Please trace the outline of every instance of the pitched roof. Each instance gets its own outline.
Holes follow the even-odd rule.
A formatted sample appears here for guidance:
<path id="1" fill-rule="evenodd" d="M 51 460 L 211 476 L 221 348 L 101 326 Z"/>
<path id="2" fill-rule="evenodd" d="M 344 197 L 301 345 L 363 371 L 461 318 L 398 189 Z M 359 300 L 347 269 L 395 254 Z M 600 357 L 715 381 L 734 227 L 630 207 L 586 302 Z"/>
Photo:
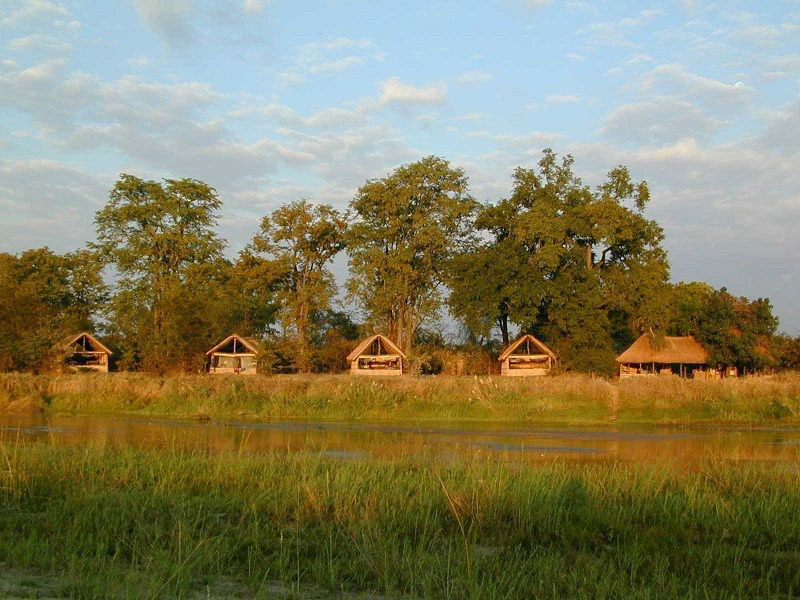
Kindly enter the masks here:
<path id="1" fill-rule="evenodd" d="M 206 352 L 206 355 L 210 355 L 219 349 L 224 346 L 234 338 L 254 354 L 260 354 L 261 350 L 261 345 L 260 341 L 252 337 L 244 337 L 237 334 L 230 335 Z"/>
<path id="2" fill-rule="evenodd" d="M 516 349 L 526 341 L 530 341 L 535 346 L 544 354 L 546 354 L 556 361 L 557 355 L 542 342 L 530 334 L 527 334 L 522 336 L 508 346 L 501 354 L 498 359 L 501 362 L 513 354 Z"/>
<path id="3" fill-rule="evenodd" d="M 708 360 L 708 352 L 692 336 L 674 337 L 666 336 L 658 347 L 654 346 L 652 336 L 648 334 L 643 334 L 626 350 L 615 359 L 617 363 L 651 363 L 674 364 L 680 363 L 687 364 L 705 364 Z"/>
<path id="4" fill-rule="evenodd" d="M 380 339 L 383 344 L 390 350 L 403 358 L 406 358 L 405 354 L 401 351 L 399 347 L 388 338 L 380 334 L 376 334 L 363 340 L 347 357 L 347 361 L 351 362 L 363 353 L 376 339 Z"/>
<path id="5" fill-rule="evenodd" d="M 65 341 L 64 347 L 67 351 L 74 344 L 84 336 L 86 337 L 96 349 L 109 355 L 113 355 L 113 352 L 93 335 L 87 332 L 81 332 L 70 337 Z"/>

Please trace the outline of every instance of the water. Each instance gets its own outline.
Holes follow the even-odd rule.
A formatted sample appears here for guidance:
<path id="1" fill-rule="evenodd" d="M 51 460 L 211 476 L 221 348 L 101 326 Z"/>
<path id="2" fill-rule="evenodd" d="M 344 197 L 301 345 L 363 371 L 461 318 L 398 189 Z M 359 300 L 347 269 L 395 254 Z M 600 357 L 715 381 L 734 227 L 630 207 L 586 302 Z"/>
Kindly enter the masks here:
<path id="1" fill-rule="evenodd" d="M 522 460 L 539 461 L 551 460 L 649 462 L 686 465 L 708 458 L 732 460 L 795 463 L 800 459 L 800 429 L 743 430 L 685 429 L 639 426 L 573 427 L 539 427 L 524 423 L 456 422 L 326 422 L 302 420 L 259 422 L 222 421 L 198 422 L 168 419 L 120 416 L 0 415 L 0 440 L 7 442 L 26 442 L 43 441 L 59 444 L 86 444 L 155 449 L 177 448 L 212 452 L 229 451 L 256 453 L 272 451 L 289 452 L 307 451 L 342 459 L 356 459 L 373 456 L 432 456 L 444 458 L 480 455 L 517 457 Z"/>

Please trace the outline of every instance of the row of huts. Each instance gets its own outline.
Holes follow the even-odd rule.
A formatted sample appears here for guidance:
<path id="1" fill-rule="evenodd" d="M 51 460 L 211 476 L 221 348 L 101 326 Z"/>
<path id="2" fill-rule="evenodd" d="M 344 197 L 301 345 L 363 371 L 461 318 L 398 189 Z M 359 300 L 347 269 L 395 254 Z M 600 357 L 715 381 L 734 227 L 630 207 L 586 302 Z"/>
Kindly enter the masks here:
<path id="1" fill-rule="evenodd" d="M 657 345 L 651 335 L 644 334 L 617 358 L 620 378 L 648 375 L 673 374 L 685 377 L 718 377 L 736 374 L 735 370 L 725 372 L 708 366 L 708 352 L 692 336 L 676 337 L 664 337 Z M 362 340 L 347 357 L 351 373 L 356 375 L 385 376 L 401 375 L 405 370 L 406 354 L 385 335 L 377 334 Z M 539 376 L 548 374 L 558 362 L 558 356 L 540 340 L 527 333 L 508 346 L 499 357 L 501 376 Z M 256 374 L 258 361 L 262 348 L 258 339 L 232 334 L 207 351 L 207 371 L 212 374 Z M 89 333 L 83 332 L 70 338 L 66 346 L 66 364 L 72 367 L 107 372 L 112 351 Z"/>

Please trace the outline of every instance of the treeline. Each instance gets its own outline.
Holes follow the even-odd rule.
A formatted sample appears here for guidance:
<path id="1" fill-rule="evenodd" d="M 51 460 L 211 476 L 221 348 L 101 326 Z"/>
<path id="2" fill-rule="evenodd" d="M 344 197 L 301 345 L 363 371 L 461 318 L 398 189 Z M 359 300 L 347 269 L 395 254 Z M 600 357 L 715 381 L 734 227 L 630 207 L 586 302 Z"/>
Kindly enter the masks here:
<path id="1" fill-rule="evenodd" d="M 748 301 L 701 283 L 671 284 L 662 227 L 644 215 L 650 196 L 646 182 L 634 181 L 626 167 L 613 168 L 601 185 L 590 189 L 575 175 L 571 156 L 560 158 L 548 148 L 535 168 L 515 170 L 509 198 L 483 205 L 470 195 L 466 174 L 435 155 L 400 167 L 384 178 L 365 181 L 345 211 L 303 200 L 285 204 L 263 218 L 255 236 L 235 260 L 226 259 L 217 224 L 222 203 L 213 187 L 194 179 L 147 181 L 123 173 L 110 192 L 108 202 L 95 216 L 97 239 L 78 252 L 58 255 L 45 248 L 0 255 L 0 370 L 41 370 L 54 366 L 60 341 L 83 328 L 99 332 L 115 352 L 116 368 L 157 372 L 196 371 L 204 367 L 204 350 L 232 331 L 261 338 L 268 350 L 264 366 L 279 371 L 339 371 L 358 336 L 374 331 L 384 331 L 406 351 L 419 356 L 424 369 L 437 372 L 445 346 L 468 353 L 495 351 L 519 331 L 531 332 L 557 350 L 566 369 L 611 373 L 615 356 L 642 333 L 694 335 L 709 348 L 714 363 L 748 369 L 799 366 L 800 341 L 776 335 L 778 322 L 767 299 Z M 346 303 L 357 308 L 358 320 L 332 305 L 338 290 L 329 266 L 341 251 L 349 257 Z M 436 328 L 446 310 L 463 328 L 460 341 L 447 343 Z"/>

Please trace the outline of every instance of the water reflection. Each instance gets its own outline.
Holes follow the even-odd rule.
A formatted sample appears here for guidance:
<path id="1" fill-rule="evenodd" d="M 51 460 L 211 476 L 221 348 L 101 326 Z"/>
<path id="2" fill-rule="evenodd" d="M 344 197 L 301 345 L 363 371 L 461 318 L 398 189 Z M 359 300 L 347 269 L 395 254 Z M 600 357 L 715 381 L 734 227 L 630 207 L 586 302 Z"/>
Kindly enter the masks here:
<path id="1" fill-rule="evenodd" d="M 313 451 L 325 456 L 346 460 L 377 456 L 435 456 L 450 458 L 480 452 L 489 455 L 515 455 L 521 460 L 540 461 L 557 459 L 580 461 L 611 461 L 691 463 L 709 457 L 732 460 L 795 462 L 800 456 L 800 431 L 789 429 L 761 430 L 692 430 L 630 426 L 538 428 L 522 423 L 386 423 L 291 421 L 257 422 L 199 422 L 118 416 L 96 417 L 34 415 L 0 416 L 0 439 L 7 442 L 43 440 L 54 443 L 144 447 L 153 449 L 178 448 L 255 453 L 270 451 Z"/>

